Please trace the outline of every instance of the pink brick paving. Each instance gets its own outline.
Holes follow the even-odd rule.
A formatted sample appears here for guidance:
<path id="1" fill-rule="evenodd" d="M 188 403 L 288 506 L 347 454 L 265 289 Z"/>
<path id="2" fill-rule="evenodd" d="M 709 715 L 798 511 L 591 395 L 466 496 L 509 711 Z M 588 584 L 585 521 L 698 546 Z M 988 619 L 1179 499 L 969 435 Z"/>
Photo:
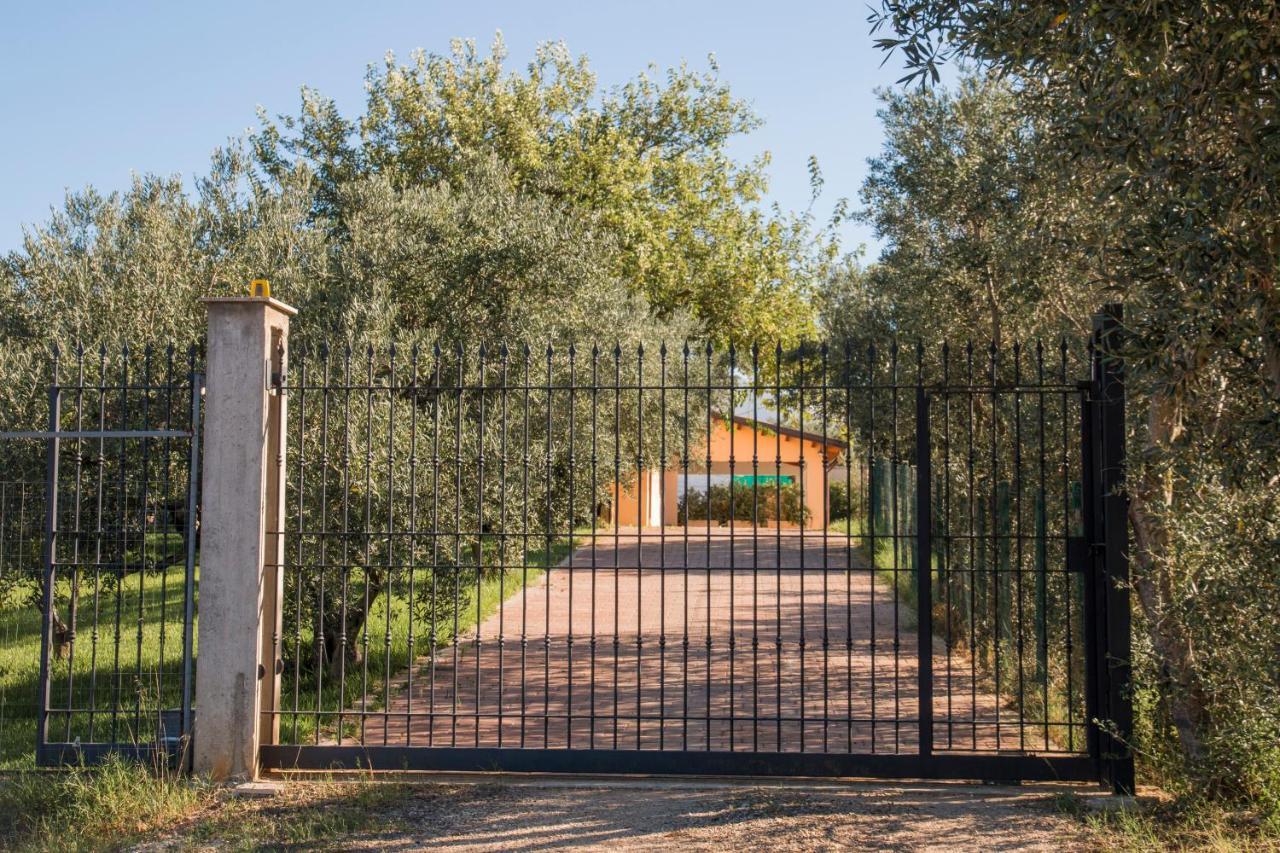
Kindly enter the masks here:
<path id="1" fill-rule="evenodd" d="M 588 536 L 567 561 L 514 597 L 458 643 L 456 672 L 451 645 L 414 666 L 412 691 L 398 678 L 384 712 L 371 713 L 365 724 L 365 744 L 550 748 L 866 752 L 914 752 L 917 738 L 917 651 L 914 613 L 895 603 L 891 586 L 871 573 L 843 535 L 761 529 L 754 544 L 751 528 L 700 530 L 693 528 L 686 542 L 683 527 L 665 530 L 665 549 L 657 531 L 600 532 L 593 545 Z M 935 638 L 935 748 L 962 751 L 1044 747 L 1043 728 L 1030 723 L 1021 731 L 1015 705 L 1003 700 L 997 726 L 997 701 L 980 679 L 976 690 L 967 659 L 953 658 L 950 676 L 945 673 L 945 645 Z"/>

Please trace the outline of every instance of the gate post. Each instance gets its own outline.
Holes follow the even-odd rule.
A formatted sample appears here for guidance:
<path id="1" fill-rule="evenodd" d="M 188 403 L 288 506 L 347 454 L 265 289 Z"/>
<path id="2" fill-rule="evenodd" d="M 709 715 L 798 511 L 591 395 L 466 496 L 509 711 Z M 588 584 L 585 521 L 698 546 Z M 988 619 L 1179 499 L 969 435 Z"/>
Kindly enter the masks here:
<path id="1" fill-rule="evenodd" d="M 1119 350 L 1123 312 L 1120 304 L 1108 304 L 1092 322 L 1095 343 L 1093 373 L 1098 410 L 1098 450 L 1096 487 L 1101 509 L 1102 561 L 1099 626 L 1104 639 L 1099 663 L 1103 684 L 1098 697 L 1100 718 L 1109 722 L 1113 730 L 1101 733 L 1099 746 L 1103 779 L 1117 793 L 1132 794 L 1135 786 L 1134 758 L 1127 741 L 1132 736 L 1133 718 L 1131 671 L 1131 619 L 1128 556 L 1128 500 L 1123 484 L 1125 461 L 1125 393 L 1124 366 Z"/>
<path id="2" fill-rule="evenodd" d="M 194 738 L 194 770 L 215 779 L 253 779 L 257 774 L 260 741 L 273 741 L 279 692 L 279 654 L 282 538 L 285 399 L 279 392 L 290 320 L 297 310 L 266 296 L 202 299 L 208 310 L 207 367 L 203 446 L 198 653 L 196 671 L 197 717 Z"/>

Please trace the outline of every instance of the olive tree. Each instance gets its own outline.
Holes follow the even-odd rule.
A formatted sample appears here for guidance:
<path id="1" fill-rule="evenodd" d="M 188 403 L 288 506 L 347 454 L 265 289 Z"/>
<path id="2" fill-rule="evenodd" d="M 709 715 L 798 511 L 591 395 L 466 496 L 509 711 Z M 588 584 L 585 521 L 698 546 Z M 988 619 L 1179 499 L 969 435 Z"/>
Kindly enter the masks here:
<path id="1" fill-rule="evenodd" d="M 1145 636 L 1138 647 L 1140 672 L 1154 692 L 1150 703 L 1142 696 L 1145 754 L 1157 759 L 1171 750 L 1202 788 L 1246 795 L 1274 807 L 1280 800 L 1280 673 L 1274 665 L 1280 637 L 1274 602 L 1280 578 L 1280 467 L 1280 297 L 1275 284 L 1280 255 L 1280 148 L 1276 144 L 1280 7 L 1273 3 L 1080 4 L 886 0 L 870 17 L 883 49 L 900 52 L 909 70 L 904 80 L 930 84 L 942 62 L 964 56 L 1010 81 L 1026 114 L 1042 124 L 1046 166 L 1076 181 L 1103 221 L 1099 231 L 1077 243 L 1099 285 L 1127 302 L 1123 349 L 1128 358 L 1133 437 L 1126 481 L 1133 532 L 1133 581 Z"/>
<path id="2" fill-rule="evenodd" d="M 320 93 L 305 89 L 299 114 L 271 120 L 265 115 L 252 143 L 263 171 L 279 180 L 301 169 L 315 175 L 315 220 L 339 234 L 348 230 L 346 186 L 361 176 L 379 175 L 394 189 L 407 191 L 465 180 L 475 159 L 491 156 L 502 162 L 511 191 L 543 200 L 587 221 L 614 245 L 607 271 L 661 317 L 688 314 L 718 340 L 796 340 L 812 329 L 807 291 L 837 251 L 827 231 L 815 232 L 809 220 L 765 208 L 767 155 L 743 162 L 729 156 L 729 144 L 758 127 L 761 120 L 719 78 L 713 61 L 707 73 L 678 66 L 659 79 L 653 70 L 620 87 L 602 90 L 584 57 L 573 57 L 562 44 L 543 44 L 523 74 L 505 69 L 506 51 L 500 36 L 486 56 L 470 41 L 455 41 L 447 56 L 417 51 L 406 65 L 391 56 L 368 70 L 364 113 L 349 118 Z"/>

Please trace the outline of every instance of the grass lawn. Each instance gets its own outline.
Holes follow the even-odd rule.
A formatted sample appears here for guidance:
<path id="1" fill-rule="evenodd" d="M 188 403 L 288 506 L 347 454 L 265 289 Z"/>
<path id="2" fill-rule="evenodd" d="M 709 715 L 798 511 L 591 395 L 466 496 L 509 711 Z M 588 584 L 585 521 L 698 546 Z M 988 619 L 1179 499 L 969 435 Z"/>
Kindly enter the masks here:
<path id="1" fill-rule="evenodd" d="M 34 755 L 39 655 L 39 616 L 35 609 L 19 601 L 7 600 L 0 603 L 0 768 L 7 769 L 32 766 Z"/>
<path id="2" fill-rule="evenodd" d="M 35 771 L 0 774 L 0 849 L 27 851 L 118 850 L 140 841 L 165 842 L 164 849 L 212 846 L 251 850 L 326 846 L 372 831 L 398 828 L 387 809 L 409 798 L 409 786 L 392 783 L 310 783 L 290 786 L 280 797 L 266 800 L 236 798 L 230 789 L 180 775 L 156 774 L 146 767 L 117 759 L 110 759 L 94 768 L 73 767 L 57 774 Z"/>
<path id="3" fill-rule="evenodd" d="M 94 582 L 81 576 L 75 654 L 55 662 L 51 685 L 52 707 L 97 710 L 51 717 L 50 738 L 86 742 L 128 738 L 136 731 L 142 741 L 154 738 L 156 708 L 180 708 L 182 663 L 183 565 L 173 564 L 164 569 L 126 575 L 118 590 L 113 577 L 97 584 L 97 655 L 93 655 Z M 40 645 L 40 615 L 19 589 L 0 603 L 0 770 L 26 768 L 33 766 L 38 693 Z M 341 698 L 336 684 L 322 683 L 318 706 L 328 710 L 382 707 L 384 680 L 393 683 L 409 664 L 408 640 L 409 608 L 406 592 L 397 584 L 390 595 L 390 656 L 385 655 L 382 640 L 388 632 L 388 601 L 384 595 L 373 603 L 368 628 L 370 650 L 366 666 L 352 667 Z M 459 632 L 465 632 L 496 610 L 502 594 L 509 597 L 520 590 L 525 579 L 535 583 L 549 565 L 554 566 L 570 553 L 567 536 L 546 548 L 530 549 L 528 575 L 519 569 L 509 570 L 501 581 L 496 574 L 483 578 L 478 611 L 473 598 L 459 615 Z M 317 737 L 316 718 L 305 713 L 317 707 L 316 680 L 301 671 L 294 693 L 294 669 L 288 664 L 283 679 L 281 740 L 288 743 L 305 743 Z M 181 557 L 170 537 L 147 543 L 149 553 Z M 444 649 L 452 641 L 452 619 L 437 625 L 437 644 Z M 427 627 L 418 623 L 416 656 L 426 653 Z M 344 721 L 345 735 L 356 734 L 356 722 Z M 61 598 L 65 609 L 70 587 L 64 587 Z"/>
<path id="4" fill-rule="evenodd" d="M 151 740 L 155 709 L 180 707 L 182 667 L 184 566 L 178 563 L 159 570 L 127 574 L 118 588 L 114 577 L 103 578 L 96 586 L 98 617 L 94 620 L 95 586 L 92 576 L 79 578 L 77 640 L 71 653 L 54 662 L 51 680 L 51 707 L 89 709 L 96 711 L 51 716 L 50 739 L 97 741 L 128 738 L 130 732 L 141 731 L 141 740 Z M 0 770 L 32 765 L 38 697 L 41 618 L 22 590 L 14 590 L 0 608 Z M 70 585 L 63 584 L 60 611 L 65 620 Z"/>
<path id="5" fill-rule="evenodd" d="M 410 604 L 405 582 L 397 580 L 389 593 L 384 593 L 371 603 L 368 623 L 354 642 L 363 646 L 367 634 L 368 654 L 360 662 L 347 665 L 344 684 L 338 685 L 330 672 L 318 678 L 297 660 L 286 660 L 282 686 L 281 742 L 292 744 L 314 743 L 337 735 L 337 711 L 375 711 L 384 708 L 386 687 L 396 690 L 396 680 L 411 664 L 409 645 Z M 494 573 L 483 576 L 477 598 L 473 581 L 467 591 L 466 606 L 458 611 L 458 634 L 464 634 L 496 611 L 502 600 L 519 592 L 526 583 L 535 584 L 548 567 L 558 565 L 572 550 L 567 536 L 552 542 L 550 547 L 531 548 L 527 554 L 528 568 L 509 568 L 502 574 Z M 426 656 L 430 626 L 418 615 L 414 623 L 415 657 Z M 453 641 L 453 613 L 436 623 L 437 648 L 445 652 Z M 310 650 L 314 636 L 309 624 L 302 627 L 300 644 L 297 639 L 298 627 L 286 612 L 286 637 L 293 633 L 293 644 Z M 359 716 L 342 718 L 343 740 L 359 736 Z M 419 583 L 426 583 L 430 573 L 420 573 Z M 581 541 L 575 533 L 574 544 L 580 547 Z M 286 601 L 291 597 L 286 583 Z"/>

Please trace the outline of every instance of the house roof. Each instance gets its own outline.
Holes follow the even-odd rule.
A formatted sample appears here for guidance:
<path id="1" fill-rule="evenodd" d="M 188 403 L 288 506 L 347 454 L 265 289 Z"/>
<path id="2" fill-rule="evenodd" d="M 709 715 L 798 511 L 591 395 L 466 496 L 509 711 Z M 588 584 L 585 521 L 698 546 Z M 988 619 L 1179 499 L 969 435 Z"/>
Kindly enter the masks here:
<path id="1" fill-rule="evenodd" d="M 735 413 L 732 417 L 733 422 L 752 428 L 764 428 L 791 437 L 823 445 L 828 449 L 838 451 L 847 449 L 848 445 L 846 441 L 821 434 L 789 427 L 772 422 L 761 421 Z"/>

